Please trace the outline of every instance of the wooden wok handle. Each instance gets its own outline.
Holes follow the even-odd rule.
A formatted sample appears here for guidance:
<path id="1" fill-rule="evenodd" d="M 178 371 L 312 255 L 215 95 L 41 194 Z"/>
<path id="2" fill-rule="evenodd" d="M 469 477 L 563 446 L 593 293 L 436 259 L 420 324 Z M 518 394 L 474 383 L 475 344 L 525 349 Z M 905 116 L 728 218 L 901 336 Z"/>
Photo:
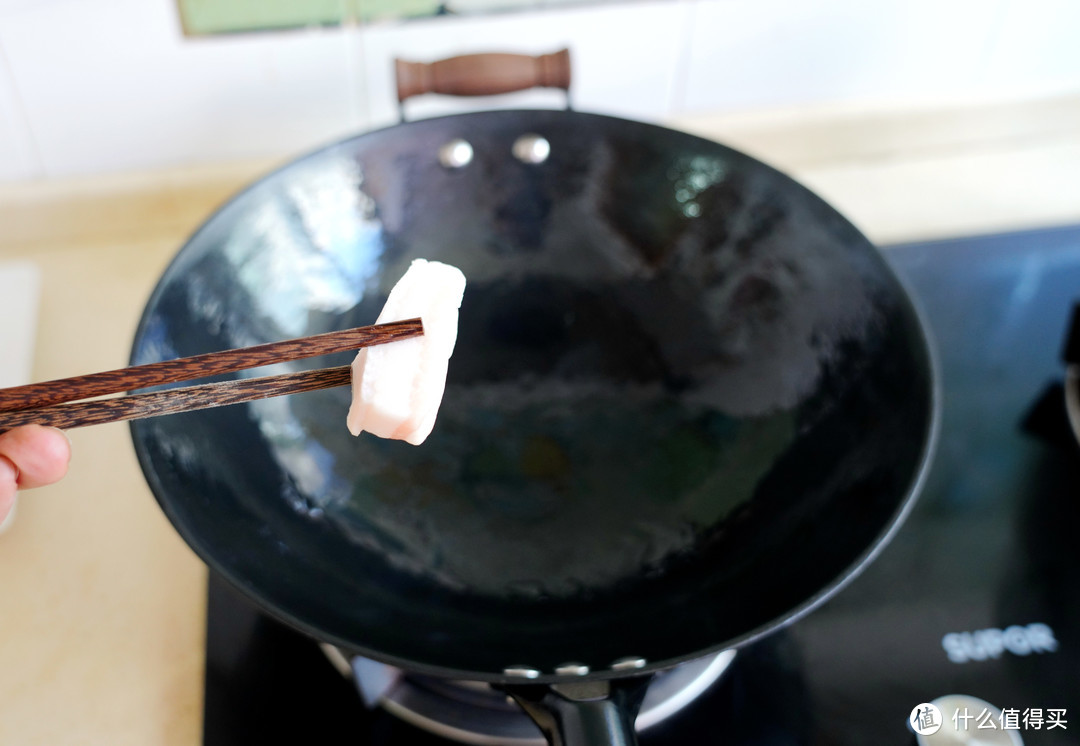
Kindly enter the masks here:
<path id="1" fill-rule="evenodd" d="M 395 59 L 397 90 L 399 104 L 409 98 L 427 93 L 436 93 L 458 96 L 479 96 L 500 94 L 538 87 L 559 88 L 568 91 L 570 84 L 570 58 L 568 48 L 553 53 L 537 56 L 503 53 L 472 54 L 453 57 L 429 63 L 415 62 Z"/>

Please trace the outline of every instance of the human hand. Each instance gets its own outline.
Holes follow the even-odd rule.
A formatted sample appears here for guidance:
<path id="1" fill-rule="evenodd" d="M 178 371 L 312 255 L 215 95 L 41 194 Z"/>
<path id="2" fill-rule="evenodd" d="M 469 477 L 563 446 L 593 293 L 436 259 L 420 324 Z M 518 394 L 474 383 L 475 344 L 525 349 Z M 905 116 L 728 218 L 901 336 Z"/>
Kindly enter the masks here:
<path id="1" fill-rule="evenodd" d="M 66 474 L 71 453 L 69 441 L 60 430 L 36 425 L 29 425 L 12 429 L 0 435 L 0 524 L 7 517 L 14 503 L 17 490 L 43 486 L 58 481 Z"/>

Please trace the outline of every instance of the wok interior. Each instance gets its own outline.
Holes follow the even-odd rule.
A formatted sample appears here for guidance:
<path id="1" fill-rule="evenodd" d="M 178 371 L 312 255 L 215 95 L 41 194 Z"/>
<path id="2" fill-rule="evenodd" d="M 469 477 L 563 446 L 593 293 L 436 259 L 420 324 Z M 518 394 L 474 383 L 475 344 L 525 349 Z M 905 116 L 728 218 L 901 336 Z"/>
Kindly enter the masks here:
<path id="1" fill-rule="evenodd" d="M 903 292 L 865 239 L 820 200 L 773 170 L 714 143 L 647 125 L 568 112 L 502 112 L 429 120 L 368 134 L 316 153 L 258 183 L 215 215 L 179 254 L 150 300 L 135 342 L 135 363 L 373 323 L 391 286 L 417 256 L 456 264 L 469 278 L 444 401 L 434 432 L 422 447 L 348 434 L 344 424 L 350 393 L 339 389 L 135 423 L 136 448 L 155 494 L 181 534 L 208 563 L 269 610 L 319 638 L 414 668 L 493 678 L 509 665 L 528 665 L 546 673 L 571 659 L 601 670 L 626 655 L 664 663 L 728 644 L 781 620 L 840 580 L 893 524 L 922 465 L 931 419 L 931 374 L 922 332 Z M 516 136 L 536 131 L 552 143 L 551 157 L 544 164 L 519 164 L 509 153 Z M 469 139 L 477 156 L 466 169 L 445 169 L 434 154 L 455 136 Z M 296 369 L 348 362 L 341 356 L 281 366 Z"/>

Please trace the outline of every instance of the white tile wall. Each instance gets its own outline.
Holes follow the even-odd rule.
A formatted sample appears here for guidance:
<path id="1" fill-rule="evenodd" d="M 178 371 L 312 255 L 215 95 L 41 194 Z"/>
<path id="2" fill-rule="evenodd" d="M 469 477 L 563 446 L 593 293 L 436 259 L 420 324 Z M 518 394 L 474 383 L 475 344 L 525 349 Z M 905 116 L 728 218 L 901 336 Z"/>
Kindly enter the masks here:
<path id="1" fill-rule="evenodd" d="M 654 120 L 667 114 L 674 92 L 689 4 L 676 0 L 567 8 L 552 8 L 526 13 L 448 18 L 371 26 L 361 30 L 367 79 L 368 107 L 372 122 L 383 126 L 398 119 L 392 60 L 396 57 L 417 61 L 430 61 L 457 54 L 491 51 L 543 54 L 568 46 L 571 50 L 573 106 L 580 110 Z M 406 112 L 409 119 L 486 108 L 525 107 L 562 107 L 566 99 L 559 91 L 539 90 L 492 98 L 458 99 L 431 95 L 408 102 Z"/>
<path id="2" fill-rule="evenodd" d="M 685 99 L 680 103 L 684 111 L 727 110 L 835 101 L 934 98 L 965 90 L 977 81 L 1001 15 L 1002 0 L 830 0 L 821 3 L 798 0 L 699 0 L 693 18 Z"/>
<path id="3" fill-rule="evenodd" d="M 66 0 L 0 9 L 0 42 L 6 52 L 47 176 L 59 176 L 114 170 L 151 168 L 180 163 L 269 155 L 304 149 L 359 127 L 346 30 L 338 29 L 186 40 L 181 34 L 175 5 L 169 0 Z"/>
<path id="4" fill-rule="evenodd" d="M 1080 89 L 1080 1 L 1065 0 L 638 0 L 569 8 L 558 0 L 537 11 L 434 19 L 351 28 L 185 39 L 179 28 L 175 0 L 0 0 L 0 181 L 158 167 L 246 157 L 287 157 L 364 128 L 392 124 L 397 118 L 392 71 L 393 56 L 427 60 L 474 51 L 497 50 L 542 53 L 570 45 L 574 70 L 573 98 L 576 108 L 647 120 L 688 113 L 848 101 L 888 102 Z M 411 118 L 492 106 L 562 106 L 561 93 L 540 91 L 493 99 L 454 100 L 431 98 L 408 105 Z"/>
<path id="5" fill-rule="evenodd" d="M 35 155 L 29 127 L 7 63 L 3 48 L 0 45 L 0 181 L 14 181 L 31 179 L 41 175 L 41 166 Z"/>
<path id="6" fill-rule="evenodd" d="M 984 88 L 992 89 L 996 88 L 1037 93 L 1080 89 L 1080 3 L 1075 0 L 1009 0 L 1000 28 L 1000 32 L 992 46 L 982 82 Z"/>

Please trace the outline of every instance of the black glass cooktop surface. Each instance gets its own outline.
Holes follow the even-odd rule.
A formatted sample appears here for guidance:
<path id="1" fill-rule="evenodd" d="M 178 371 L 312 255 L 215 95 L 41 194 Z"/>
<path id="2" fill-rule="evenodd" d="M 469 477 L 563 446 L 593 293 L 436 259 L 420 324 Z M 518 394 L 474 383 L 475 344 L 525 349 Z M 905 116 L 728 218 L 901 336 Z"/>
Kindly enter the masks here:
<path id="1" fill-rule="evenodd" d="M 1080 226 L 887 247 L 886 256 L 920 302 L 938 350 L 943 390 L 942 427 L 933 466 L 922 494 L 902 529 L 871 566 L 830 602 L 782 632 L 740 651 L 724 676 L 686 709 L 641 734 L 641 743 L 789 744 L 910 746 L 916 739 L 907 721 L 915 705 L 958 693 L 995 706 L 993 724 L 1036 746 L 1080 745 L 1080 679 L 1080 451 L 1069 434 L 1061 388 L 1065 368 L 1060 358 L 1074 303 L 1080 302 Z M 368 710 L 350 682 L 333 668 L 316 644 L 258 613 L 215 577 L 210 583 L 204 739 L 207 746 L 261 743 L 448 744 L 378 708 Z M 956 711 L 965 730 L 991 729 L 979 706 Z"/>

